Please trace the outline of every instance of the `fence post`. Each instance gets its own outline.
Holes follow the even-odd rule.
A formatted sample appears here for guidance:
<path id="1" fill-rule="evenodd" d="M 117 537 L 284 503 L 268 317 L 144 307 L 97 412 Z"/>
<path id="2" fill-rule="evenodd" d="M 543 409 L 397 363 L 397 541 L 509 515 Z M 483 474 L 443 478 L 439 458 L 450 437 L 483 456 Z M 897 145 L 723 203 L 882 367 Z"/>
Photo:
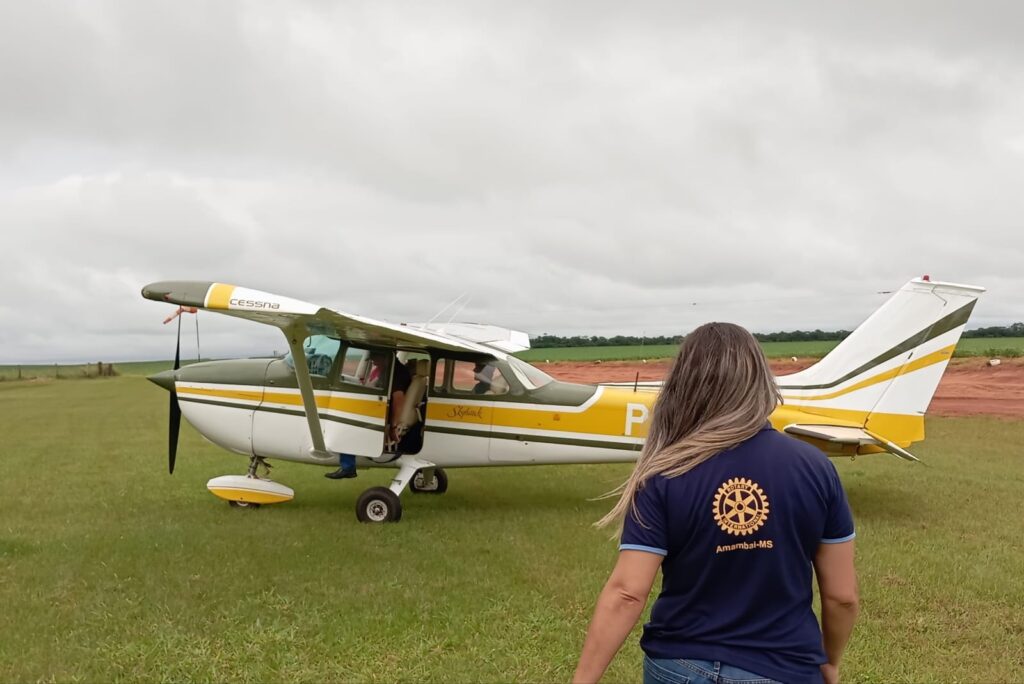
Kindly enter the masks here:
<path id="1" fill-rule="evenodd" d="M 56 363 L 54 364 L 55 368 L 55 378 L 59 379 L 60 378 L 59 371 L 59 365 Z"/>
<path id="2" fill-rule="evenodd" d="M 21 380 L 22 378 L 22 368 L 19 364 L 18 369 L 18 379 Z"/>

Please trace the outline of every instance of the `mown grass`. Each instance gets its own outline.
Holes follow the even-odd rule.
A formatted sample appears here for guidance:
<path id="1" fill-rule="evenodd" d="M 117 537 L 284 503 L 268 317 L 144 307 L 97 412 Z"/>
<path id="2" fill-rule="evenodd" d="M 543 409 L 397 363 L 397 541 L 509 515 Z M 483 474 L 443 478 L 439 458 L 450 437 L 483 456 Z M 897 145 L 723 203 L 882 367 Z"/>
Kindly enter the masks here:
<path id="1" fill-rule="evenodd" d="M 544 348 L 532 349 L 516 355 L 527 361 L 605 361 L 671 358 L 679 351 L 677 345 L 636 345 L 630 346 Z M 987 356 L 992 357 L 1019 357 L 1024 355 L 1024 338 L 969 338 L 960 340 L 954 355 L 960 357 Z M 837 345 L 838 341 L 807 341 L 803 342 L 766 342 L 760 343 L 768 358 L 806 357 L 817 358 L 823 357 Z"/>
<path id="2" fill-rule="evenodd" d="M 569 679 L 595 598 L 614 560 L 616 547 L 590 525 L 609 505 L 589 500 L 626 476 L 628 465 L 452 471 L 450 491 L 442 497 L 404 496 L 405 518 L 399 525 L 365 526 L 354 522 L 353 501 L 365 487 L 387 482 L 390 471 L 364 472 L 356 481 L 328 482 L 318 468 L 281 463 L 274 476 L 297 490 L 294 502 L 255 511 L 233 510 L 204 491 L 208 477 L 243 472 L 245 461 L 205 442 L 186 424 L 175 476 L 165 474 L 166 394 L 135 376 L 90 381 L 0 384 L 0 681 L 338 681 L 555 682 Z M 837 462 L 857 519 L 863 613 L 842 672 L 846 682 L 1024 682 L 1024 508 L 1019 503 L 1024 481 L 1017 445 L 1024 441 L 1024 422 L 975 419 L 929 419 L 929 440 L 915 449 L 929 466 L 914 466 L 884 456 Z M 639 681 L 639 654 L 635 633 L 614 663 L 606 681 Z"/>

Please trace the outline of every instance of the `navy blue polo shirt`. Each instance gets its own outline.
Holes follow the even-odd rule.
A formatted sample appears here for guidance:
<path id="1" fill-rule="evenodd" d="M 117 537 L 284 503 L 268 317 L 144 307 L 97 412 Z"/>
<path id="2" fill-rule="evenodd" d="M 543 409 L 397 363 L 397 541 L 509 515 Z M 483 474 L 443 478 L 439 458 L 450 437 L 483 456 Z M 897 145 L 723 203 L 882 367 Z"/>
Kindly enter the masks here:
<path id="1" fill-rule="evenodd" d="M 819 625 L 812 610 L 812 562 L 820 544 L 846 542 L 855 538 L 852 516 L 836 469 L 821 451 L 766 426 L 759 433 L 734 448 L 718 454 L 679 477 L 654 476 L 637 493 L 635 501 L 641 522 L 627 512 L 620 549 L 646 551 L 664 556 L 662 590 L 653 607 L 650 622 L 645 625 L 640 647 L 652 658 L 686 658 L 716 660 L 783 682 L 822 682 L 819 665 L 826 662 Z"/>

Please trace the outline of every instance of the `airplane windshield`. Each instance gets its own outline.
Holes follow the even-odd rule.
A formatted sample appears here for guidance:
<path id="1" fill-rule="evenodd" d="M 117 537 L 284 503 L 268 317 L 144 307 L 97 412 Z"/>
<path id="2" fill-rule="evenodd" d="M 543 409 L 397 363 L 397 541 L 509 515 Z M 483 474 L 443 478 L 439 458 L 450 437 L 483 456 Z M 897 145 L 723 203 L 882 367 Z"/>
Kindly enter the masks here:
<path id="1" fill-rule="evenodd" d="M 307 366 L 311 374 L 326 376 L 329 371 L 340 348 L 340 340 L 323 335 L 314 335 L 309 337 L 304 341 L 303 350 L 305 354 Z M 294 368 L 294 360 L 290 351 L 284 359 L 288 366 Z"/>
<path id="2" fill-rule="evenodd" d="M 553 378 L 535 367 L 515 357 L 509 356 L 507 360 L 509 364 L 521 382 L 529 389 L 536 389 L 553 382 Z"/>

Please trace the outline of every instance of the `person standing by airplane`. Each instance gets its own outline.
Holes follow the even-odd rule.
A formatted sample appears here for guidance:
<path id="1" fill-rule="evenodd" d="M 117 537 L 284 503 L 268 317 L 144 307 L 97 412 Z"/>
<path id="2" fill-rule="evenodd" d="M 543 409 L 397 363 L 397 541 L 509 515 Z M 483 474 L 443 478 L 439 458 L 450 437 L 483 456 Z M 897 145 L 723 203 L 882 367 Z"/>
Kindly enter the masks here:
<path id="1" fill-rule="evenodd" d="M 767 420 L 782 398 L 759 344 L 744 328 L 727 323 L 708 323 L 686 337 L 654 407 L 648 437 L 632 475 L 622 486 L 619 502 L 597 525 L 622 521 L 619 559 L 598 599 L 573 682 L 598 682 L 643 611 L 659 567 L 664 581 L 641 638 L 645 684 L 761 682 L 838 683 L 840 661 L 859 611 L 854 561 L 854 524 L 836 468 L 820 450 L 775 431 Z M 812 610 L 812 564 L 823 601 L 821 628 Z"/>
<path id="2" fill-rule="evenodd" d="M 405 400 L 406 393 L 411 383 L 411 374 L 406 365 L 397 361 L 394 365 L 394 372 L 391 382 L 390 420 L 385 423 L 386 443 L 396 443 L 398 438 L 397 433 L 397 425 Z M 386 384 L 388 363 L 394 356 L 386 352 L 373 352 L 370 356 L 370 368 L 364 381 L 365 386 L 379 388 Z M 344 479 L 357 477 L 356 456 L 342 452 L 339 456 L 339 469 L 325 474 L 327 479 Z"/>

